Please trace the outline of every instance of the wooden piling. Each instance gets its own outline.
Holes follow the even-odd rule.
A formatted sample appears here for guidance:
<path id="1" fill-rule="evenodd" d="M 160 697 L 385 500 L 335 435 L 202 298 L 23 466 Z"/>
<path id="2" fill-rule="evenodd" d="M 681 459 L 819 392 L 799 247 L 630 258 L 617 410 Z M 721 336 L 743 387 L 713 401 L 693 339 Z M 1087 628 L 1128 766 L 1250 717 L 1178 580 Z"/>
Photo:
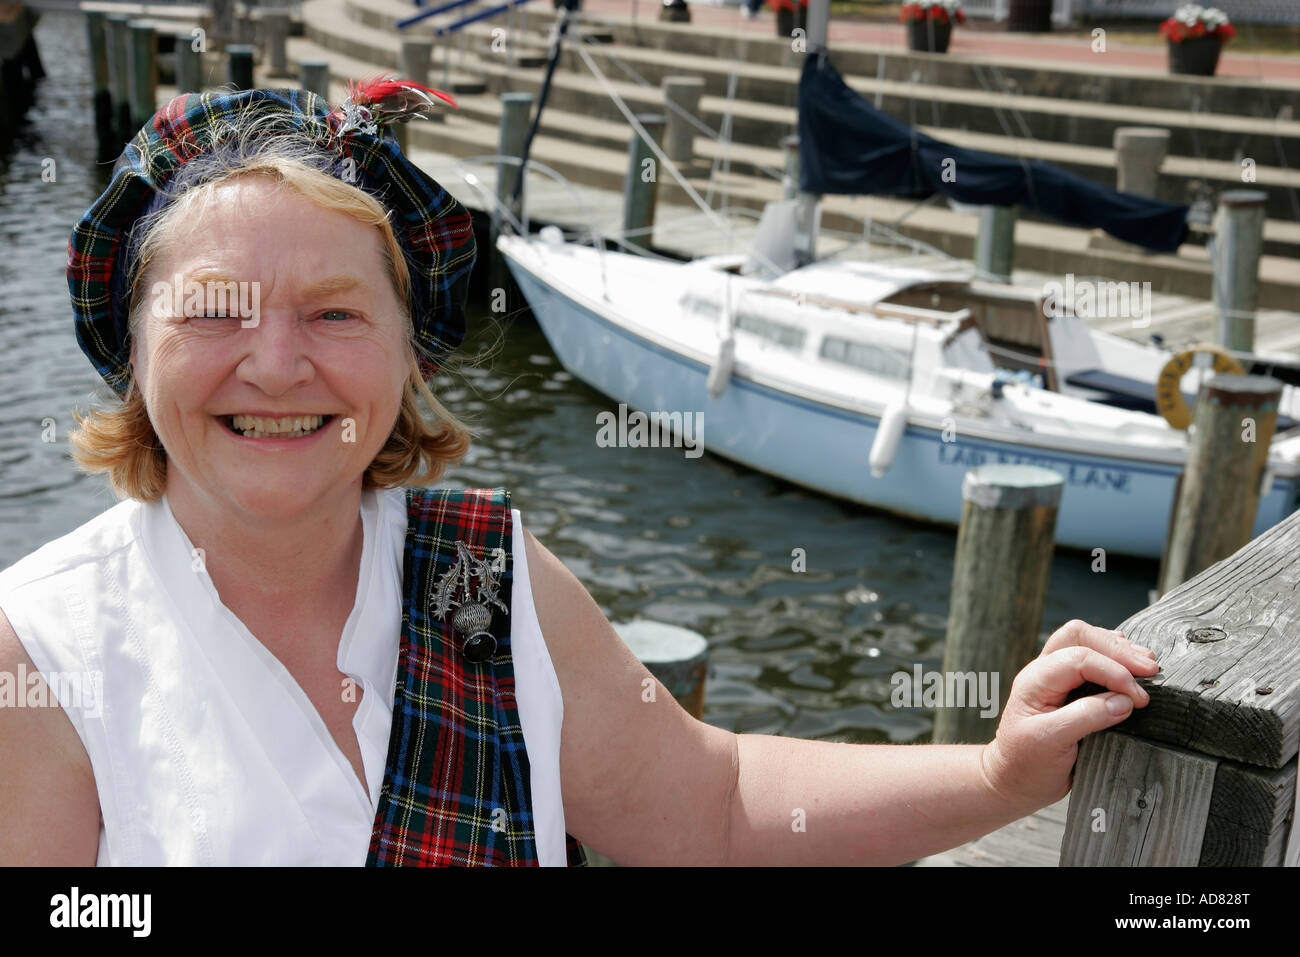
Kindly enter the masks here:
<path id="1" fill-rule="evenodd" d="M 979 689 L 981 674 L 997 680 L 997 713 L 985 716 L 980 705 L 967 700 L 964 708 L 946 700 L 936 713 L 933 737 L 935 743 L 983 743 L 992 741 L 1014 677 L 1036 654 L 1051 567 L 1057 511 L 1064 483 L 1062 475 L 1044 468 L 1024 465 L 987 465 L 967 472 L 962 486 L 963 506 L 958 535 L 943 670 L 945 688 L 950 675 L 974 673 L 975 682 L 965 681 L 964 689 Z"/>
<path id="2" fill-rule="evenodd" d="M 989 274 L 1008 282 L 1014 267 L 1016 207 L 986 206 L 981 208 L 975 247 L 975 264 L 980 273 Z"/>
<path id="3" fill-rule="evenodd" d="M 211 38 L 215 46 L 223 49 L 235 39 L 235 0 L 208 0 L 212 13 L 212 34 Z"/>
<path id="4" fill-rule="evenodd" d="M 697 132 L 696 123 L 699 119 L 699 102 L 705 86 L 703 78 L 691 76 L 665 76 L 662 84 L 665 103 L 665 116 L 664 151 L 670 160 L 679 166 L 690 166 L 694 161 L 694 139 Z"/>
<path id="5" fill-rule="evenodd" d="M 708 642 L 697 633 L 684 628 L 649 620 L 636 620 L 615 625 L 615 630 L 640 661 L 686 711 L 698 720 L 702 720 L 707 668 Z M 650 700 L 651 689 L 643 688 L 641 692 L 643 700 Z"/>
<path id="6" fill-rule="evenodd" d="M 1297 743 L 1300 739 L 1300 620 L 1295 613 L 1295 596 L 1300 587 L 1300 510 L 1242 548 L 1201 572 L 1117 627 L 1133 642 L 1155 651 L 1160 672 L 1140 681 L 1152 698 L 1117 727 L 1086 738 L 1080 745 L 1059 862 L 1063 866 L 1150 866 L 1168 864 L 1211 866 L 1275 866 L 1300 863 L 1300 841 L 1288 841 L 1297 783 Z"/>
<path id="7" fill-rule="evenodd" d="M 1169 129 L 1149 127 L 1119 127 L 1113 133 L 1113 144 L 1116 156 L 1117 186 L 1118 191 L 1156 198 L 1158 190 L 1159 170 L 1168 152 L 1170 133 Z"/>
<path id="8" fill-rule="evenodd" d="M 130 38 L 130 106 L 133 129 L 138 129 L 146 124 L 153 116 L 157 109 L 157 65 L 155 31 L 152 23 L 132 20 L 129 24 Z"/>
<path id="9" fill-rule="evenodd" d="M 289 76 L 286 45 L 290 26 L 290 15 L 288 10 L 283 8 L 263 8 L 260 12 L 260 16 L 266 63 L 266 70 L 269 76 L 280 77 Z"/>
<path id="10" fill-rule="evenodd" d="M 432 37 L 402 37 L 400 43 L 397 69 L 400 77 L 422 85 L 428 85 L 428 76 L 430 65 L 432 42 Z M 403 152 L 408 152 L 410 147 L 410 131 L 411 123 L 425 121 L 407 121 L 393 126 L 399 145 Z M 436 122 L 445 122 L 445 114 L 439 111 L 432 114 L 431 118 Z"/>
<path id="11" fill-rule="evenodd" d="M 303 60 L 300 64 L 299 84 L 302 89 L 311 91 L 328 101 L 330 94 L 330 79 L 328 62 L 323 60 Z"/>
<path id="12" fill-rule="evenodd" d="M 227 47 L 228 59 L 227 81 L 237 90 L 248 90 L 253 89 L 254 77 L 254 59 L 253 46 L 246 44 L 231 44 Z"/>
<path id="13" fill-rule="evenodd" d="M 800 142 L 798 134 L 789 134 L 780 141 L 784 150 L 785 160 L 785 174 L 783 182 L 783 192 L 782 199 L 788 201 L 797 197 L 799 190 L 800 166 Z"/>
<path id="14" fill-rule="evenodd" d="M 104 13 L 91 11 L 86 14 L 86 24 L 88 47 L 92 70 L 93 105 L 96 135 L 98 142 L 103 143 L 113 140 L 112 107 L 108 62 L 108 46 Z"/>
<path id="15" fill-rule="evenodd" d="M 179 93 L 194 93 L 201 92 L 203 88 L 202 73 L 202 53 L 194 49 L 194 38 L 190 32 L 178 32 L 175 36 L 174 46 L 176 62 L 176 85 Z"/>
<path id="16" fill-rule="evenodd" d="M 109 14 L 105 21 L 112 96 L 113 120 L 116 141 L 120 143 L 129 139 L 139 127 L 133 124 L 130 105 L 130 32 L 128 17 L 120 14 Z"/>
<path id="17" fill-rule="evenodd" d="M 659 178 L 658 160 L 652 148 L 643 136 L 634 130 L 629 143 L 627 172 L 625 178 L 623 212 L 623 230 L 630 245 L 651 249 Z M 654 114 L 640 114 L 635 117 L 657 146 L 661 143 L 665 125 L 665 116 Z"/>
<path id="18" fill-rule="evenodd" d="M 500 96 L 502 108 L 500 121 L 498 155 L 505 157 L 521 158 L 528 130 L 534 94 L 526 92 L 507 92 Z M 498 165 L 496 194 L 499 201 L 517 217 L 520 213 L 523 201 L 522 190 L 518 201 L 512 199 L 516 183 L 523 172 L 518 164 L 499 161 Z"/>
<path id="19" fill-rule="evenodd" d="M 1216 218 L 1212 272 L 1213 299 L 1219 317 L 1218 342 L 1229 349 L 1246 352 L 1253 351 L 1255 335 L 1255 311 L 1258 299 L 1259 264 L 1263 243 L 1266 194 L 1258 190 L 1230 190 L 1221 194 Z"/>
<path id="20" fill-rule="evenodd" d="M 1201 386 L 1194 417 L 1194 428 L 1159 587 L 1162 594 L 1240 549 L 1250 540 L 1260 497 L 1260 485 L 1275 428 L 1282 383 L 1265 376 L 1218 375 Z"/>

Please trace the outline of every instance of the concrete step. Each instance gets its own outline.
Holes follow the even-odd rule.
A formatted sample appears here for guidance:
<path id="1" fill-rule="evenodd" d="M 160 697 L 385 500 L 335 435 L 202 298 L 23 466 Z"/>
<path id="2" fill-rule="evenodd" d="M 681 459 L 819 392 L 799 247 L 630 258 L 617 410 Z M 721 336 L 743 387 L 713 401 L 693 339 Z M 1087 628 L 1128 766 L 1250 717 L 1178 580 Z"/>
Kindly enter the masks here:
<path id="1" fill-rule="evenodd" d="M 1274 118 L 1287 106 L 1294 112 L 1300 102 L 1300 82 L 1228 77 L 1205 78 L 1156 74 L 1106 64 L 1104 53 L 1097 53 L 1099 67 L 1064 64 L 1049 60 L 1020 60 L 1010 66 L 1004 57 L 961 54 L 925 54 L 866 44 L 840 43 L 831 53 L 843 73 L 908 82 L 918 71 L 922 83 L 972 90 L 981 89 L 980 73 L 993 76 L 996 88 L 1024 95 L 1226 115 Z M 612 32 L 617 43 L 755 64 L 800 66 L 803 58 L 786 40 L 695 24 L 675 24 L 652 21 L 644 16 L 634 21 L 626 17 L 583 15 L 583 23 L 598 23 Z M 532 13 L 537 25 L 547 29 L 555 13 L 540 6 Z M 353 0 L 367 5 L 373 0 Z"/>
<path id="2" fill-rule="evenodd" d="M 1124 109 L 1058 100 L 1059 112 L 1049 100 L 975 91 L 946 91 L 952 97 L 943 103 L 913 96 L 915 83 L 851 79 L 852 85 L 869 95 L 881 94 L 881 104 L 904 120 L 945 141 L 1003 155 L 1041 159 L 1112 188 L 1116 186 L 1115 159 L 1110 144 L 1082 147 L 1079 135 L 1054 142 L 1022 131 L 1030 113 L 1008 113 L 1001 104 L 1031 99 L 1035 115 L 1049 118 L 1060 133 L 1078 132 L 1079 123 L 1093 123 L 1094 134 L 1136 123 L 1157 125 L 1179 117 L 1171 110 L 1136 111 L 1131 122 L 1123 119 Z M 1300 220 L 1300 174 L 1286 167 L 1288 149 L 1300 156 L 1300 122 L 1200 116 L 1208 125 L 1201 131 L 1186 117 L 1181 121 L 1182 142 L 1190 147 L 1212 138 L 1208 123 L 1221 120 L 1225 127 L 1214 134 L 1222 146 L 1234 138 L 1266 149 L 1255 157 L 1255 186 L 1269 194 L 1268 216 L 1280 220 Z M 716 95 L 703 97 L 701 120 L 716 130 L 730 109 L 732 142 L 768 147 L 794 130 L 797 70 L 733 64 L 738 76 L 768 85 L 766 98 L 756 100 L 739 93 L 734 101 Z M 309 4 L 317 36 L 334 33 L 340 47 L 358 57 L 367 36 L 378 55 L 385 29 L 368 24 L 393 24 L 409 10 L 400 0 L 315 0 Z M 463 72 L 479 74 L 490 91 L 541 90 L 542 70 L 510 65 L 502 42 L 511 39 L 497 20 L 464 28 L 465 53 L 453 52 L 452 62 Z M 1220 190 L 1241 186 L 1243 153 L 1232 153 L 1230 159 L 1201 159 L 1172 150 L 1165 164 L 1159 196 L 1177 202 L 1211 201 Z M 577 53 L 569 52 L 554 80 L 549 107 L 614 121 L 622 119 L 617 107 L 597 86 Z M 636 83 L 646 67 L 646 50 L 594 46 L 587 49 L 633 110 L 663 110 L 658 86 Z M 648 57 L 658 61 L 660 77 L 673 71 L 673 61 L 686 63 L 685 73 L 700 73 L 717 58 L 691 57 L 651 50 Z M 956 123 L 968 116 L 982 117 L 999 128 L 991 133 L 943 125 L 944 114 Z M 514 20 L 508 26 L 522 35 L 547 21 L 535 14 Z M 715 66 L 708 76 L 721 83 L 726 71 Z M 982 98 L 993 104 L 981 112 L 975 105 Z M 1281 166 L 1265 160 L 1278 152 Z M 625 62 L 627 56 L 640 57 L 635 65 Z M 935 94 L 945 90 L 920 84 Z"/>

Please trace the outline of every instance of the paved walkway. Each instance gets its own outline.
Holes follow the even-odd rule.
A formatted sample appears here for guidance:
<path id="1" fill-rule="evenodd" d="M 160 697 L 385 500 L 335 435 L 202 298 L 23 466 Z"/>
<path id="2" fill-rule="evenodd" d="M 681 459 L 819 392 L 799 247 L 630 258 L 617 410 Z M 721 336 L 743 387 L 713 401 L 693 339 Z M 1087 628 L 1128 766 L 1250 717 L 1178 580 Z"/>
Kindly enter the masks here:
<path id="1" fill-rule="evenodd" d="M 1009 60 L 1030 60 L 1144 70 L 1164 75 L 1168 73 L 1167 48 L 1108 43 L 1105 54 L 1093 53 L 1091 32 L 1044 34 L 1012 34 L 988 20 L 971 20 L 967 26 L 954 29 L 949 53 L 1005 57 Z M 1233 53 L 1230 41 L 1221 56 L 1217 75 L 1300 82 L 1300 50 L 1295 57 L 1273 55 Z M 902 48 L 906 45 L 903 27 L 900 23 L 849 20 L 832 16 L 828 30 L 830 45 L 849 43 Z M 765 6 L 753 20 L 742 17 L 739 7 L 691 4 L 692 24 L 770 36 L 775 34 L 775 15 Z M 657 21 L 661 0 L 583 0 L 583 11 L 608 19 Z M 1152 20 L 1151 29 L 1155 32 L 1157 24 Z"/>

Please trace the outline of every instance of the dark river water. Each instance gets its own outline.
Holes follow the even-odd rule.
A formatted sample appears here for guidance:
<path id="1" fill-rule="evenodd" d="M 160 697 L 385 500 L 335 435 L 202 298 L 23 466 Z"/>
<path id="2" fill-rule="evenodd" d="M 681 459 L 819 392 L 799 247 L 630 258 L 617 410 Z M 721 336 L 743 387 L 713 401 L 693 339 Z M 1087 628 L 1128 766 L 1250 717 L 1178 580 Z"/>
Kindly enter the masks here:
<path id="1" fill-rule="evenodd" d="M 613 621 L 647 617 L 695 629 L 711 644 L 705 720 L 731 730 L 866 742 L 925 741 L 931 730 L 931 713 L 890 707 L 890 676 L 898 670 L 941 668 L 956 531 L 920 525 L 820 496 L 709 455 L 687 460 L 680 449 L 602 448 L 595 443 L 597 412 L 618 407 L 565 374 L 529 315 L 510 316 L 503 346 L 490 362 L 436 388 L 447 406 L 483 428 L 466 461 L 447 476 L 448 485 L 509 487 L 527 527 L 579 577 Z M 103 479 L 81 476 L 72 466 L 65 440 L 74 407 L 82 409 L 102 386 L 75 343 L 64 271 L 69 230 L 106 183 L 106 168 L 96 165 L 83 23 L 79 17 L 47 14 L 38 28 L 38 40 L 49 75 L 17 141 L 0 158 L 0 488 L 0 568 L 79 525 L 115 502 Z M 1112 627 L 1142 606 L 1156 573 L 1153 563 L 1111 559 L 1104 574 L 1092 573 L 1087 554 L 1066 552 L 1055 557 L 1043 627 L 1046 633 L 1073 617 Z M 793 573 L 791 552 L 804 548 L 808 570 Z"/>

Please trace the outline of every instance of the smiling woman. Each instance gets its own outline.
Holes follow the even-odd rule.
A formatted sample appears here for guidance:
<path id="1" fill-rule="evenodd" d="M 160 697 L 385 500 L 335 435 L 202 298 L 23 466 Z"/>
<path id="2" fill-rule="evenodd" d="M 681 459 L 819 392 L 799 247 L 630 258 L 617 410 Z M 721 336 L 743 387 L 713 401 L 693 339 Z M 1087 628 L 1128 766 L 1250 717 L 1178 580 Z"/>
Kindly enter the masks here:
<path id="1" fill-rule="evenodd" d="M 187 94 L 167 104 L 125 149 L 109 187 L 73 230 L 67 270 L 79 343 L 117 398 L 82 418 L 73 445 L 81 467 L 106 473 L 124 502 L 0 572 L 0 674 L 71 675 L 96 693 L 21 696 L 60 707 L 0 707 L 0 863 L 495 865 L 583 864 L 582 841 L 621 863 L 898 863 L 954 846 L 1058 799 L 1067 791 L 1078 740 L 1149 701 L 1133 675 L 1154 673 L 1154 660 L 1113 633 L 1072 621 L 1016 679 L 992 744 L 916 748 L 851 745 L 729 733 L 691 718 L 628 650 L 580 582 L 526 530 L 505 489 L 423 489 L 466 451 L 469 433 L 433 397 L 426 382 L 465 335 L 464 300 L 475 248 L 467 211 L 400 152 L 388 123 L 432 108 L 438 94 L 396 79 L 359 86 L 338 109 L 301 90 Z M 1110 690 L 1067 703 L 1068 693 L 1087 680 Z"/>

